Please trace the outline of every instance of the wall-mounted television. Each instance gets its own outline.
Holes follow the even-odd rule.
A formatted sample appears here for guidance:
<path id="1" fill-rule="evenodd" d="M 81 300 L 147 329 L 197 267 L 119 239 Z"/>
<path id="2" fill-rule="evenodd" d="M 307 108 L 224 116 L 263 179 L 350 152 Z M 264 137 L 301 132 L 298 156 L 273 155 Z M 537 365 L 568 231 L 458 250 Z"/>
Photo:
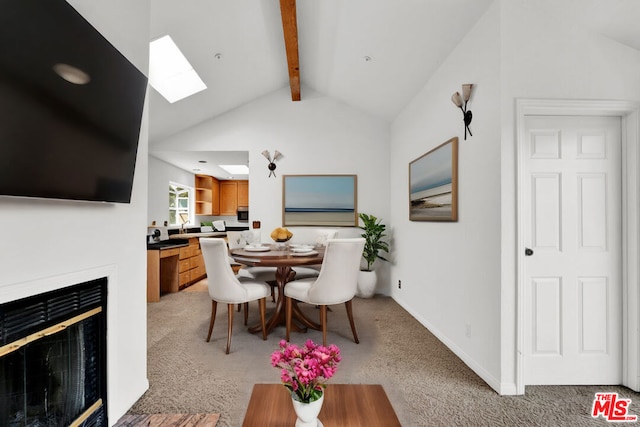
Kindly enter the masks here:
<path id="1" fill-rule="evenodd" d="M 65 0 L 0 0 L 0 195 L 126 203 L 130 202 L 141 123 L 148 79 L 113 46 Z"/>

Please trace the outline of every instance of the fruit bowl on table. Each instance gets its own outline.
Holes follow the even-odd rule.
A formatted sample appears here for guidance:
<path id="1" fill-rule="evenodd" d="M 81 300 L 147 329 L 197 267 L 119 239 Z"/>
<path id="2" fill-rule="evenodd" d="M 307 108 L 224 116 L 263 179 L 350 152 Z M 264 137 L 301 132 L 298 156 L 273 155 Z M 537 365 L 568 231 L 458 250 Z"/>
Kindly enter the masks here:
<path id="1" fill-rule="evenodd" d="M 280 243 L 284 243 L 290 240 L 292 236 L 292 234 L 288 229 L 281 227 L 279 227 L 275 229 L 270 233 L 270 236 L 275 242 Z"/>

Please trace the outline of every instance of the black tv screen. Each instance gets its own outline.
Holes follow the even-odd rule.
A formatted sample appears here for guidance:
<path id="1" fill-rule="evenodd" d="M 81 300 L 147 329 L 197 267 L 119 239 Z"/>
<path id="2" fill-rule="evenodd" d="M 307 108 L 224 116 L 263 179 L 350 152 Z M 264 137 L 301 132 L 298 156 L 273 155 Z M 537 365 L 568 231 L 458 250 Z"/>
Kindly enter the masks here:
<path id="1" fill-rule="evenodd" d="M 115 48 L 65 0 L 0 0 L 0 195 L 130 203 L 140 129 L 148 79 Z M 81 70 L 80 78 L 89 77 L 77 85 L 68 81 L 54 71 L 69 65 Z"/>

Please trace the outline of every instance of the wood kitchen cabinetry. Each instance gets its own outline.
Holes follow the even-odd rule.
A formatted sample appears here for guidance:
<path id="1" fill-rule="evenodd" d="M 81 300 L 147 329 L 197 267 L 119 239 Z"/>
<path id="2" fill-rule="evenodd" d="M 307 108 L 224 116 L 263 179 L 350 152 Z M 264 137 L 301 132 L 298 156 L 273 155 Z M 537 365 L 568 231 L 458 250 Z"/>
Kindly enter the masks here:
<path id="1" fill-rule="evenodd" d="M 220 215 L 236 216 L 238 206 L 249 206 L 248 187 L 248 180 L 229 180 L 227 181 L 220 181 Z"/>
<path id="2" fill-rule="evenodd" d="M 213 182 L 214 178 L 212 176 L 204 175 L 195 175 L 195 215 L 212 215 L 213 213 L 212 205 L 213 201 Z"/>
<path id="3" fill-rule="evenodd" d="M 202 253 L 200 249 L 199 240 L 198 238 L 190 238 L 188 246 L 180 248 L 178 265 L 179 279 L 179 289 L 182 289 L 203 278 L 206 274 L 204 264 Z"/>
<path id="4" fill-rule="evenodd" d="M 248 180 L 238 180 L 237 183 L 237 207 L 249 207 L 249 184 Z"/>
<path id="5" fill-rule="evenodd" d="M 220 215 L 236 215 L 237 209 L 237 181 L 221 181 L 220 184 Z"/>
<path id="6" fill-rule="evenodd" d="M 147 250 L 147 302 L 158 302 L 162 293 L 169 293 L 176 292 L 200 280 L 206 276 L 206 272 L 198 238 L 189 238 L 187 246 L 171 248 Z"/>
<path id="7" fill-rule="evenodd" d="M 220 186 L 219 181 L 215 178 L 213 178 L 212 189 L 212 215 L 216 216 L 220 215 Z"/>
<path id="8" fill-rule="evenodd" d="M 248 180 L 232 180 L 220 181 L 214 177 L 206 175 L 201 175 L 197 174 L 195 177 L 195 215 L 202 215 L 227 216 L 236 216 L 238 206 L 248 207 L 249 201 Z"/>

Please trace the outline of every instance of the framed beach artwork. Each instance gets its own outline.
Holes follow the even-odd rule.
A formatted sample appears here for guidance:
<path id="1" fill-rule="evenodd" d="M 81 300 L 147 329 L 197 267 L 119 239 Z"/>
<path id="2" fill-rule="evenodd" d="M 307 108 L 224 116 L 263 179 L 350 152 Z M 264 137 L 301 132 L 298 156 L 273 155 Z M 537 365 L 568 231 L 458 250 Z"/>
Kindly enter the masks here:
<path id="1" fill-rule="evenodd" d="M 409 220 L 414 221 L 457 221 L 457 213 L 458 138 L 454 137 L 418 158 L 409 163 Z"/>
<path id="2" fill-rule="evenodd" d="M 357 175 L 283 175 L 283 226 L 357 226 Z"/>

